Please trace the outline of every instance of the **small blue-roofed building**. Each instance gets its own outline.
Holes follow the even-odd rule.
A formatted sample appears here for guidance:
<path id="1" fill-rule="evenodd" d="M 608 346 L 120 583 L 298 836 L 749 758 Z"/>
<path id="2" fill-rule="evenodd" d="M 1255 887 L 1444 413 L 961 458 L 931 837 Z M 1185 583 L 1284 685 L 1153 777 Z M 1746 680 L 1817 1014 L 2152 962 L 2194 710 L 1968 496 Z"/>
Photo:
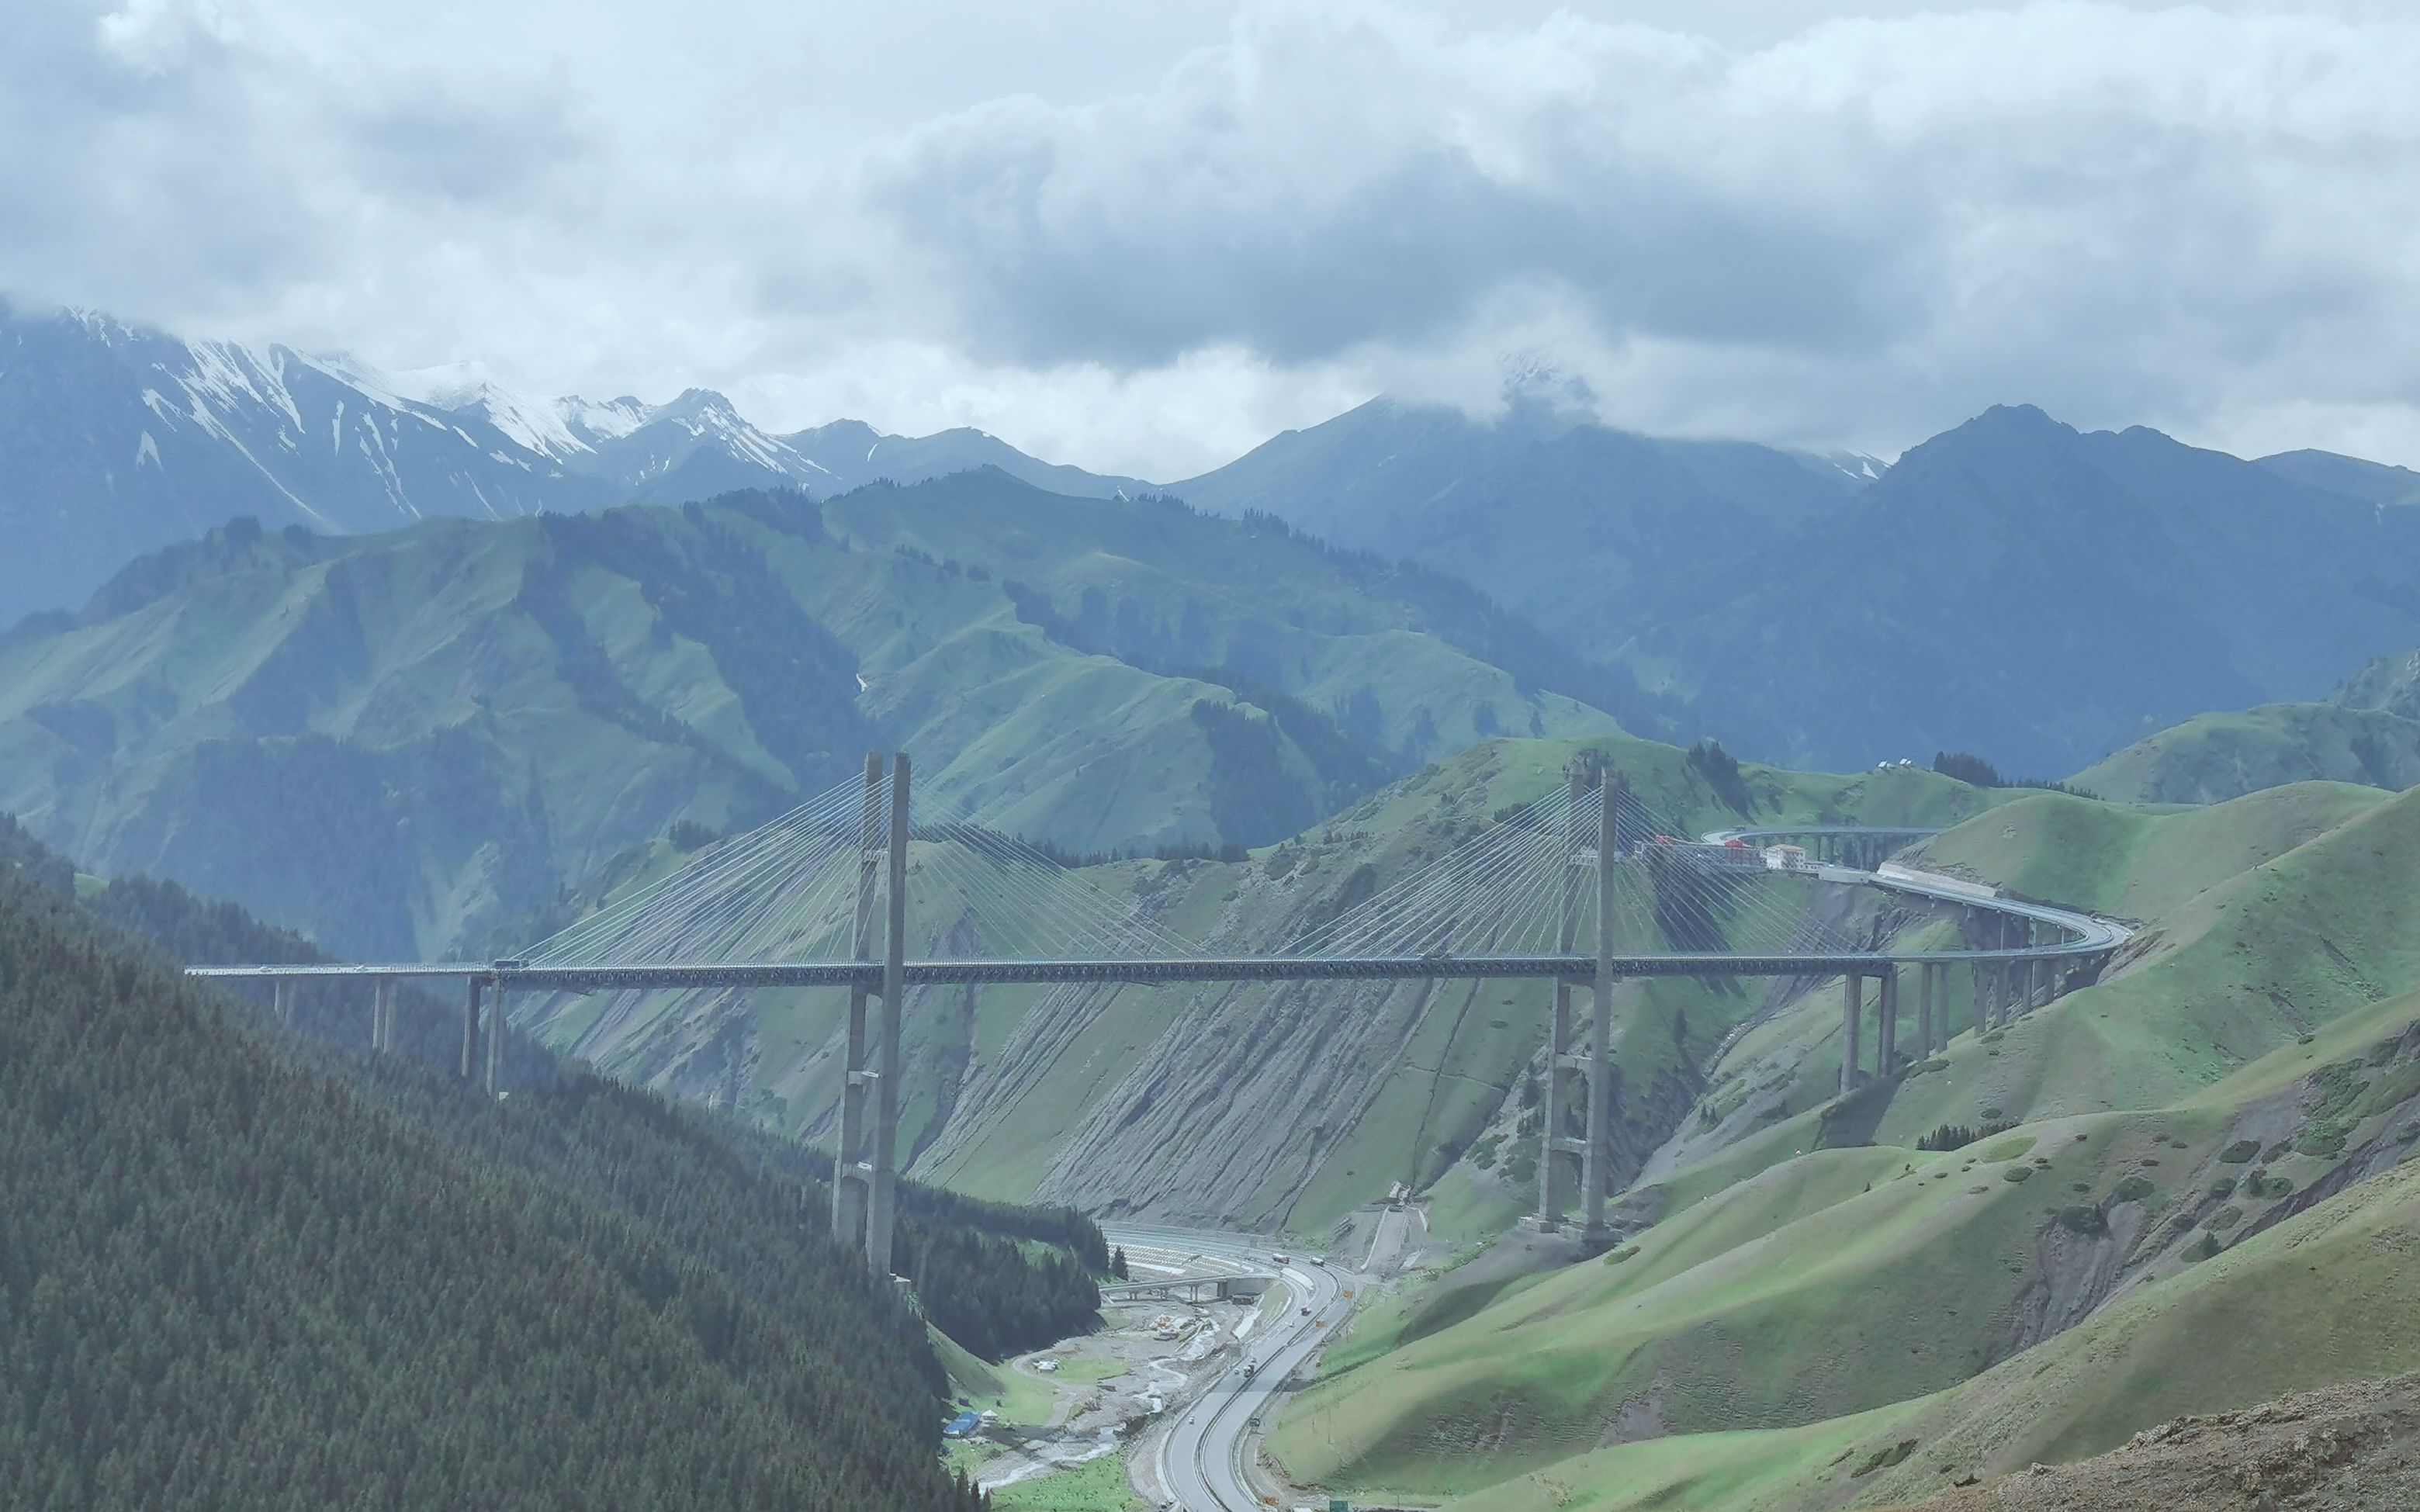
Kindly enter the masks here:
<path id="1" fill-rule="evenodd" d="M 943 1428 L 944 1437 L 954 1438 L 964 1438 L 976 1432 L 981 1427 L 981 1420 L 978 1414 L 972 1412 L 962 1412 L 953 1418 Z"/>

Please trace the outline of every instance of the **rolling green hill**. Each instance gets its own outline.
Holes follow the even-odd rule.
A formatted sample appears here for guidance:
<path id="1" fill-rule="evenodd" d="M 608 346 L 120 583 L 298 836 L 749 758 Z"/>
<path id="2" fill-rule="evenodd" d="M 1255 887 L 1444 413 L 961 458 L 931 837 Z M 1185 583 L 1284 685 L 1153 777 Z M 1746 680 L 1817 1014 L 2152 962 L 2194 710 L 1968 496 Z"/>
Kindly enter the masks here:
<path id="1" fill-rule="evenodd" d="M 1947 1485 L 1943 1473 L 1989 1474 L 2097 1452 L 2160 1420 L 2420 1365 L 2406 1245 L 2420 1180 L 2398 1165 L 2420 1128 L 2420 918 L 2407 859 L 2420 843 L 2420 796 L 2304 783 L 2204 809 L 2152 814 L 2043 793 L 2001 805 L 1930 842 L 1915 860 L 2150 920 L 2105 978 L 1981 1041 L 1962 1031 L 1947 1056 L 1859 1095 L 1855 1118 L 1834 1119 L 1837 1017 L 1828 993 L 1741 1038 L 1713 1072 L 1699 1105 L 1725 1116 L 1686 1124 L 1622 1207 L 1657 1220 L 1605 1259 L 1517 1277 L 1469 1306 L 1430 1310 L 1416 1292 L 1371 1314 L 1282 1424 L 1274 1444 L 1292 1473 L 1364 1498 L 1467 1496 L 1473 1507 L 1805 1508 L 1899 1504 Z M 1947 1153 L 1915 1148 L 1939 1124 L 2017 1126 Z M 1778 1120 L 1731 1116 L 1739 1098 L 1766 1100 Z"/>
<path id="2" fill-rule="evenodd" d="M 2379 708 L 2350 708 L 2327 702 L 2264 705 L 2242 711 L 2200 715 L 2126 748 L 2075 775 L 2072 784 L 2115 801 L 2152 803 L 2211 803 L 2290 782 L 2316 780 L 2359 783 L 2397 792 L 2420 782 L 2420 721 Z"/>
<path id="3" fill-rule="evenodd" d="M 1911 864 L 1989 881 L 2024 895 L 2129 918 L 2150 918 L 2183 904 L 2212 887 L 2316 838 L 2385 801 L 2375 788 L 2337 782 L 2310 781 L 2276 786 L 2207 808 L 2151 813 L 2055 793 L 2025 795 L 1993 810 L 1991 823 L 1963 825 L 1921 844 L 1907 858 Z"/>
<path id="4" fill-rule="evenodd" d="M 441 956 L 465 947 L 679 821 L 742 828 L 853 774 L 869 745 L 914 751 L 923 815 L 979 812 L 996 826 L 1085 852 L 1172 842 L 1261 842 L 1290 833 L 1411 767 L 1491 734 L 1609 732 L 1624 685 L 1573 660 L 1455 581 L 1328 549 L 1276 525 L 1208 518 L 1169 502 L 1057 497 L 986 470 L 905 487 L 879 485 L 820 502 L 777 494 L 490 524 L 444 519 L 387 535 L 336 538 L 235 526 L 130 566 L 76 616 L 37 616 L 0 638 L 0 809 L 102 872 L 150 872 L 233 899 L 351 956 Z"/>

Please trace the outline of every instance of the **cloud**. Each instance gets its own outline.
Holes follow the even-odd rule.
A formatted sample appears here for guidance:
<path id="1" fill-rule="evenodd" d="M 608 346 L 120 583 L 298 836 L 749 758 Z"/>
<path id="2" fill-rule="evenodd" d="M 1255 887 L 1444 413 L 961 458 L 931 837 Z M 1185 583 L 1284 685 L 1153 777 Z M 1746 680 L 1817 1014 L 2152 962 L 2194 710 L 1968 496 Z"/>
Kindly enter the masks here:
<path id="1" fill-rule="evenodd" d="M 181 61 L 197 46 L 224 45 L 234 39 L 229 18 L 209 0 L 129 0 L 118 9 L 101 16 L 96 27 L 101 49 L 140 74 L 157 75 Z"/>
<path id="2" fill-rule="evenodd" d="M 1222 39 L 1136 69 L 1132 36 L 1088 69 L 1082 26 L 1033 28 L 1053 48 L 1049 95 L 923 100 L 930 76 L 988 78 L 931 4 L 889 35 L 818 28 L 795 11 L 739 0 L 676 28 L 636 0 L 603 5 L 573 31 L 537 4 L 430 3 L 406 24 L 366 0 L 22 0 L 21 46 L 0 56 L 0 190 L 28 228 L 0 243 L 0 292 L 97 305 L 177 327 L 352 348 L 396 367 L 475 355 L 531 387 L 662 394 L 692 382 L 730 388 L 774 424 L 805 424 L 851 408 L 893 429 L 967 423 L 1085 464 L 1171 478 L 1379 389 L 1487 406 L 1509 366 L 1545 363 L 1569 376 L 1617 424 L 1891 451 L 1998 400 L 2034 400 L 2082 424 L 2152 424 L 2242 450 L 2335 443 L 2420 462 L 2420 354 L 2397 337 L 2420 316 L 2419 29 L 2390 7 L 2200 8 L 2074 3 L 1830 20 L 1743 43 L 1561 13 L 1503 30 L 1478 29 L 1439 5 L 1268 6 L 1243 10 Z"/>
<path id="3" fill-rule="evenodd" d="M 1900 440 L 1999 397 L 2042 397 L 2086 419 L 2196 421 L 2251 390 L 2369 404 L 2420 374 L 2374 338 L 2414 314 L 2409 248 L 2420 227 L 2420 184 L 2405 169 L 2420 147 L 2420 35 L 2407 24 L 2043 4 L 2018 11 L 1831 23 L 1744 55 L 1665 33 L 1558 17 L 1519 37 L 1468 37 L 1383 10 L 1266 16 L 1137 95 L 1074 108 L 1007 101 L 927 125 L 875 162 L 868 190 L 934 287 L 950 292 L 956 336 L 989 358 L 1047 363 L 1084 354 L 1145 368 L 1207 343 L 1234 343 L 1280 362 L 1419 370 L 1456 351 L 1475 372 L 1512 337 L 1558 351 L 1621 418 L 1667 428 Z M 2347 343 L 2384 360 L 2347 363 Z"/>

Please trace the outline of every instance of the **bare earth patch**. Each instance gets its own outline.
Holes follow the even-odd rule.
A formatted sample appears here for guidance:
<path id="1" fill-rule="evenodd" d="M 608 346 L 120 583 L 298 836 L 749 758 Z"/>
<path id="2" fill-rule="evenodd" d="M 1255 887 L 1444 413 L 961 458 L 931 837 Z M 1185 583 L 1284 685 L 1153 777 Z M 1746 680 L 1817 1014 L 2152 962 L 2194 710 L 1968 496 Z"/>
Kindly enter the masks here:
<path id="1" fill-rule="evenodd" d="M 2180 1419 L 2146 1430 L 2117 1450 L 2071 1464 L 2045 1466 L 1926 1500 L 1909 1512 L 2401 1512 L 2420 1507 L 2420 1374 L 2290 1396 L 2244 1411 Z"/>

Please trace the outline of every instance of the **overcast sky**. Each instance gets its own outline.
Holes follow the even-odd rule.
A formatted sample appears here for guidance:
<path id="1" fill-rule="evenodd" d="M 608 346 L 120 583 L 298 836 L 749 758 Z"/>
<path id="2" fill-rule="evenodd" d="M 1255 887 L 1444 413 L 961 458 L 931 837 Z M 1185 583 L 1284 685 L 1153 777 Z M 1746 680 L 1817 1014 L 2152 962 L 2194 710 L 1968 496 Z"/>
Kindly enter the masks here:
<path id="1" fill-rule="evenodd" d="M 2087 427 L 2147 424 L 2244 454 L 2314 445 L 2420 463 L 2420 25 L 2385 0 L 2161 7 L 2107 1 L 2001 7 L 1762 0 L 1536 5 L 1525 0 L 1155 6 L 1129 0 L 904 0 L 832 7 L 785 0 L 8 0 L 0 71 L 0 291 L 22 303 L 85 304 L 190 334 L 275 340 L 402 369 L 475 357 L 517 389 L 661 399 L 690 384 L 721 388 L 775 429 L 850 415 L 899 432 L 971 423 L 1047 457 L 1171 481 L 1384 391 L 1487 408 L 1514 371 L 1557 370 L 1620 425 L 1890 454 L 1996 401 L 2031 401 Z"/>

